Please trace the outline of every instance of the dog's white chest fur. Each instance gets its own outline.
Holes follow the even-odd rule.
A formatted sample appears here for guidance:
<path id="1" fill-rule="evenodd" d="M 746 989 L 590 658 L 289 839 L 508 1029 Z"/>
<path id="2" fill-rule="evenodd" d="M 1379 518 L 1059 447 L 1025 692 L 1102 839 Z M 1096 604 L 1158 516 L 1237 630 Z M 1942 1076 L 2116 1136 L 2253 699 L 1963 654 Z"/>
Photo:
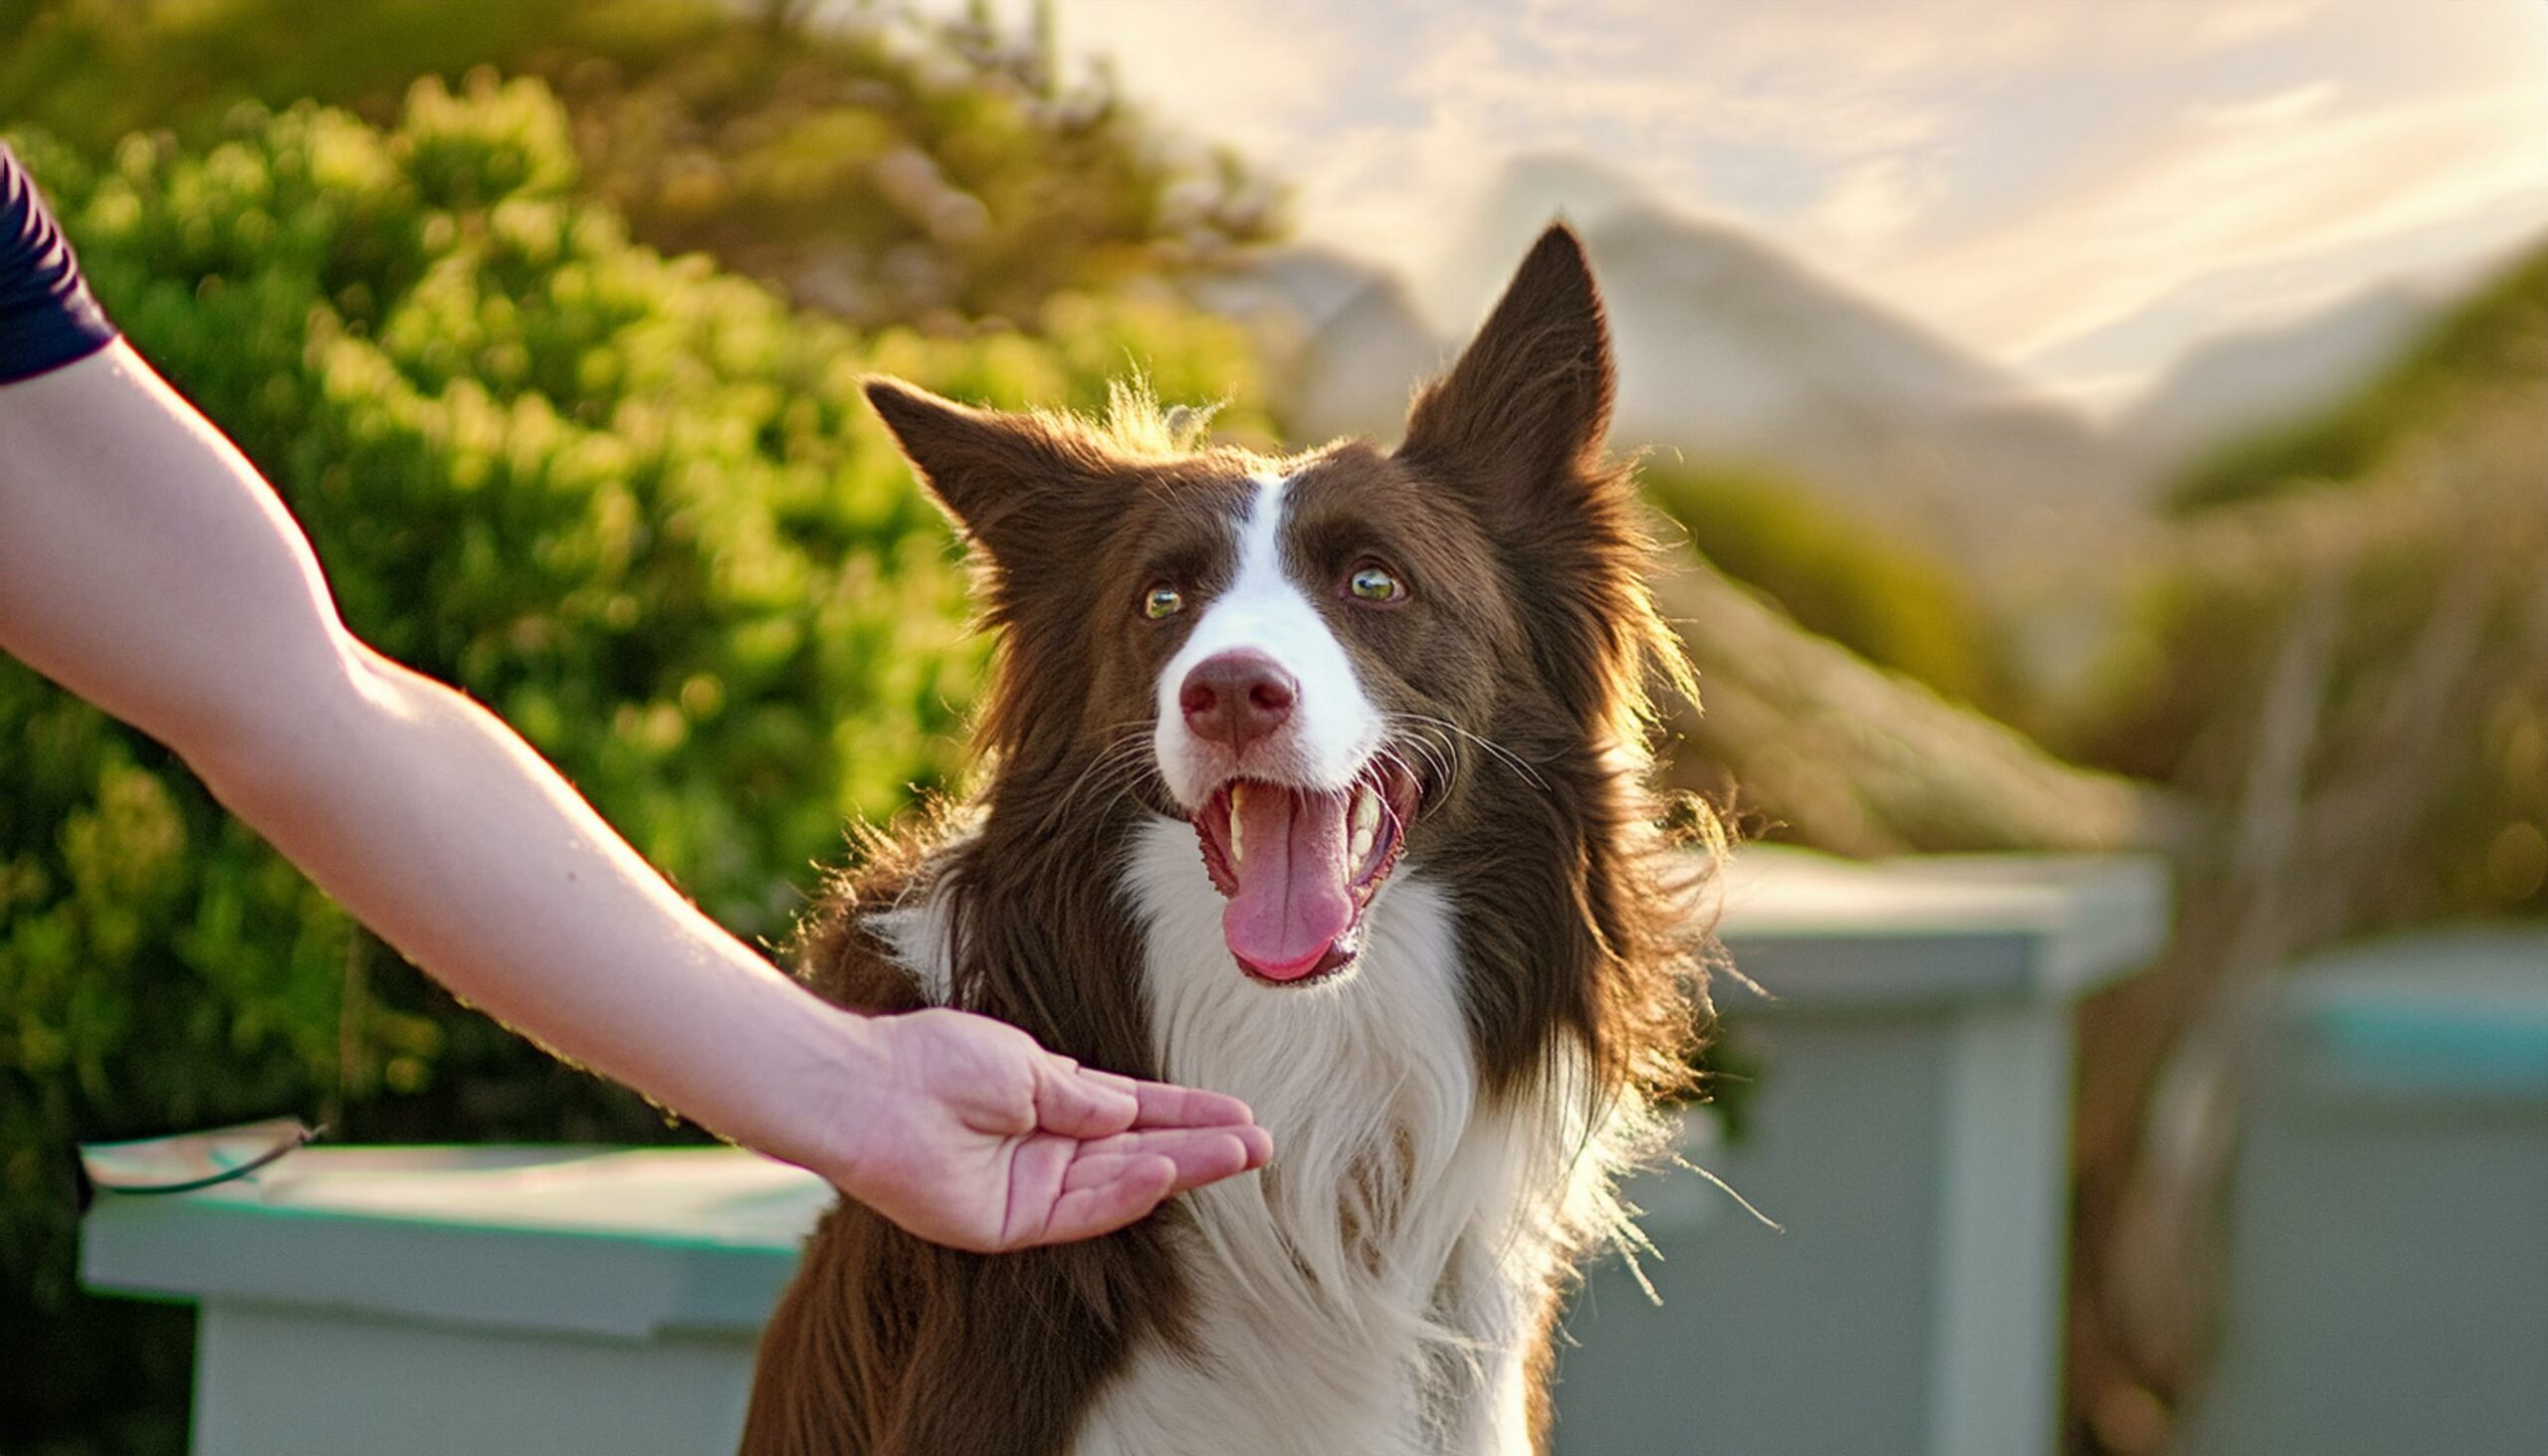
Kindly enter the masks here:
<path id="1" fill-rule="evenodd" d="M 1372 909 L 1359 969 L 1341 985 L 1294 988 L 1254 984 L 1233 966 L 1191 827 L 1163 819 L 1145 828 L 1128 870 L 1128 892 L 1147 924 L 1154 1034 L 1165 1076 L 1243 1097 L 1276 1138 L 1276 1159 L 1266 1171 L 1190 1194 L 1197 1227 L 1181 1259 L 1197 1303 L 1197 1350 L 1146 1349 L 1098 1401 L 1078 1443 L 1082 1456 L 1181 1456 L 1185 1453 L 1526 1453 L 1523 1325 L 1549 1273 L 1546 1241 L 1528 1236 L 1535 1187 L 1563 1179 L 1556 1137 L 1530 1135 L 1514 1115 L 1481 1111 L 1473 1053 L 1460 1004 L 1455 917 L 1447 896 L 1416 873 L 1402 874 Z"/>
<path id="2" fill-rule="evenodd" d="M 1196 1314 L 1188 1343 L 1145 1345 L 1099 1396 L 1081 1428 L 1076 1456 L 1525 1456 L 1530 1450 L 1528 1360 L 1551 1290 L 1583 1243 L 1616 1227 L 1614 1127 L 1587 1127 L 1580 1054 L 1554 1054 L 1527 1106 L 1486 1107 L 1460 1002 L 1456 914 L 1448 896 L 1411 867 L 1371 907 L 1358 970 L 1341 984 L 1278 988 L 1249 981 L 1234 965 L 1220 930 L 1221 897 L 1210 886 L 1191 826 L 1161 818 L 1143 827 L 1124 871 L 1126 895 L 1146 925 L 1153 1031 L 1165 1077 L 1244 1098 L 1276 1140 L 1270 1167 L 1186 1195 L 1195 1226 L 1177 1251 Z M 937 999 L 947 993 L 944 907 L 934 900 L 883 915 L 876 924 Z"/>

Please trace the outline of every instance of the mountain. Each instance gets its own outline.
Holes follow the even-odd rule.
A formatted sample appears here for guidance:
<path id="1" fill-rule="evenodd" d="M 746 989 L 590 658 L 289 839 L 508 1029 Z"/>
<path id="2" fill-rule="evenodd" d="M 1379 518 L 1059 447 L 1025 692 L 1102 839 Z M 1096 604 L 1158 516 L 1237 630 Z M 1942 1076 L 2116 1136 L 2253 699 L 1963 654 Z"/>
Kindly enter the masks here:
<path id="1" fill-rule="evenodd" d="M 1546 155 L 1517 159 L 1488 196 L 1426 292 L 1438 317 L 1471 317 L 1493 298 L 1512 262 L 1553 215 L 1571 218 L 1594 256 L 1611 312 L 1621 364 L 1620 428 L 1635 438 L 1699 448 L 1777 438 L 1805 418 L 1826 429 L 1834 407 L 1859 418 L 1931 416 L 1991 405 L 2022 393 L 2020 381 L 1735 227 L 1678 214 L 1595 161 Z"/>
<path id="2" fill-rule="evenodd" d="M 1490 303 L 1533 237 L 1553 216 L 1568 216 L 1588 243 L 1608 305 L 1620 371 L 1616 443 L 1780 466 L 1872 526 L 1917 538 L 1966 570 L 1993 600 L 2036 617 L 2047 643 L 2033 656 L 2068 657 L 2081 634 L 2068 625 L 2098 594 L 2081 588 L 2117 568 L 2123 537 L 2142 525 L 2132 473 L 2113 444 L 2081 418 L 2030 393 L 2022 380 L 1738 229 L 1676 212 L 1595 161 L 1543 155 L 1515 163 L 1469 223 L 1449 227 L 1442 261 L 1411 288 L 1382 269 L 1330 255 L 1288 251 L 1216 286 L 1206 302 L 1227 312 L 1291 318 L 1277 364 L 1291 421 L 1303 439 L 1348 432 L 1394 438 L 1412 380 L 1436 371 Z M 1427 316 L 1458 319 L 1455 334 L 1436 330 Z"/>
<path id="3" fill-rule="evenodd" d="M 2185 510 L 2362 480 L 2376 473 L 2399 451 L 2459 427 L 2461 417 L 2485 407 L 2509 387 L 2535 391 L 2548 359 L 2548 242 L 2515 257 L 2485 281 L 2410 331 L 2405 344 L 2329 399 L 2218 443 L 2186 463 L 2166 481 L 2166 506 Z"/>
<path id="4" fill-rule="evenodd" d="M 2355 294 L 2326 309 L 2278 325 L 2210 339 L 2187 352 L 2114 426 L 2116 442 L 2155 474 L 2168 474 L 2195 456 L 2252 430 L 2326 407 L 2388 362 L 2438 313 L 2440 302 L 2422 291 L 2394 283 Z"/>
<path id="5" fill-rule="evenodd" d="M 1403 419 L 1411 386 L 1444 370 L 1451 357 L 1451 343 L 1428 325 L 1404 283 L 1393 273 L 1366 262 L 1314 247 L 1293 247 L 1261 253 L 1243 268 L 1189 280 L 1188 291 L 1207 309 L 1248 322 L 1267 356 L 1281 411 L 1302 443 L 1349 433 L 1393 440 Z"/>
<path id="6" fill-rule="evenodd" d="M 2085 420 L 2030 395 L 2021 380 L 1740 232 L 1645 205 L 1618 208 L 1584 227 L 1610 305 L 1621 373 L 1617 428 L 1622 443 L 1656 443 L 1700 454 L 1766 460 L 1802 477 L 1866 519 L 1910 532 L 1982 577 L 2031 596 L 2032 578 L 2130 514 L 2123 462 Z"/>

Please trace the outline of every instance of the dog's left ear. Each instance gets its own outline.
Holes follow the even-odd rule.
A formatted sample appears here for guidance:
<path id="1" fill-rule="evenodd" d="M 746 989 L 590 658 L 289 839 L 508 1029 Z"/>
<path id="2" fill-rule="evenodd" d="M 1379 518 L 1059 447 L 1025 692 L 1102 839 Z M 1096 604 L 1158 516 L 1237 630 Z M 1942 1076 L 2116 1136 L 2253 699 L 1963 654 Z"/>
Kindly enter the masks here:
<path id="1" fill-rule="evenodd" d="M 1052 511 L 1033 508 L 1087 500 L 1107 476 L 1106 465 L 1086 439 L 1041 417 L 967 407 L 893 378 L 874 376 L 862 381 L 865 394 L 923 480 L 968 540 L 982 547 L 997 565 L 1014 569 L 1055 543 L 1063 520 Z"/>
<path id="2" fill-rule="evenodd" d="M 1562 223 L 1551 226 L 1534 245 L 1490 316 L 1448 374 L 1421 391 L 1412 405 L 1399 458 L 1429 478 L 1490 493 L 1510 505 L 1526 507 L 1549 493 L 1601 478 L 1597 466 L 1608 430 L 1615 376 L 1602 305 L 1579 238 Z"/>

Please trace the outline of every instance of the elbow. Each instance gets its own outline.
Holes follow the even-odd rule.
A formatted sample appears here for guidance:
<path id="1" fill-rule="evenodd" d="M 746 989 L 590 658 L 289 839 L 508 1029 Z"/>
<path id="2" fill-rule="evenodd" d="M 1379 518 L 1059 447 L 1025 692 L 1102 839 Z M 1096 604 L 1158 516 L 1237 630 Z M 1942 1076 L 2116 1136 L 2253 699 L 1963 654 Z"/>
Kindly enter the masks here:
<path id="1" fill-rule="evenodd" d="M 322 785 L 331 765 L 361 742 L 367 722 L 383 710 L 377 674 L 358 644 L 348 642 L 338 650 L 313 654 L 287 671 L 252 677 L 244 674 L 203 696 L 164 738 L 224 804 L 255 824 L 264 808 L 289 804 Z"/>

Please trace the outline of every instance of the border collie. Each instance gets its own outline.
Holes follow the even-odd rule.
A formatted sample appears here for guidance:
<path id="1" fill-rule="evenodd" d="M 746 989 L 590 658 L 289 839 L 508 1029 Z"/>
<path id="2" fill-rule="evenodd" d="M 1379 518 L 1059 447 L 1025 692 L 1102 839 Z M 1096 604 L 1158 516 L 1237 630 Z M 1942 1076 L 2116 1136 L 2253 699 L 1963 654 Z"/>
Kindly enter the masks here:
<path id="1" fill-rule="evenodd" d="M 804 974 L 836 1003 L 881 1012 L 947 1003 L 1005 1018 L 1082 1063 L 1223 1090 L 1250 1101 L 1277 1150 L 1261 1174 L 1203 1188 L 1132 1229 L 1082 1244 L 981 1257 L 925 1244 L 852 1203 L 829 1213 L 765 1336 L 743 1448 L 755 1456 L 1521 1454 L 1545 1447 L 1554 1319 L 1577 1260 L 1633 1234 L 1613 1183 L 1655 1142 L 1654 1103 L 1684 1080 L 1709 933 L 1697 901 L 1708 863 L 1669 842 L 1649 780 L 1650 690 L 1688 691 L 1688 668 L 1641 582 L 1648 558 L 1628 471 L 1603 452 L 1614 382 L 1602 308 L 1577 238 L 1549 229 L 1451 372 L 1418 394 L 1396 450 L 1349 440 L 1290 458 L 1182 448 L 1153 410 L 1123 399 L 1109 423 L 976 411 L 881 378 L 867 394 L 975 551 L 996 657 L 977 730 L 985 780 L 962 808 L 885 845 L 836 890 L 805 937 Z"/>

